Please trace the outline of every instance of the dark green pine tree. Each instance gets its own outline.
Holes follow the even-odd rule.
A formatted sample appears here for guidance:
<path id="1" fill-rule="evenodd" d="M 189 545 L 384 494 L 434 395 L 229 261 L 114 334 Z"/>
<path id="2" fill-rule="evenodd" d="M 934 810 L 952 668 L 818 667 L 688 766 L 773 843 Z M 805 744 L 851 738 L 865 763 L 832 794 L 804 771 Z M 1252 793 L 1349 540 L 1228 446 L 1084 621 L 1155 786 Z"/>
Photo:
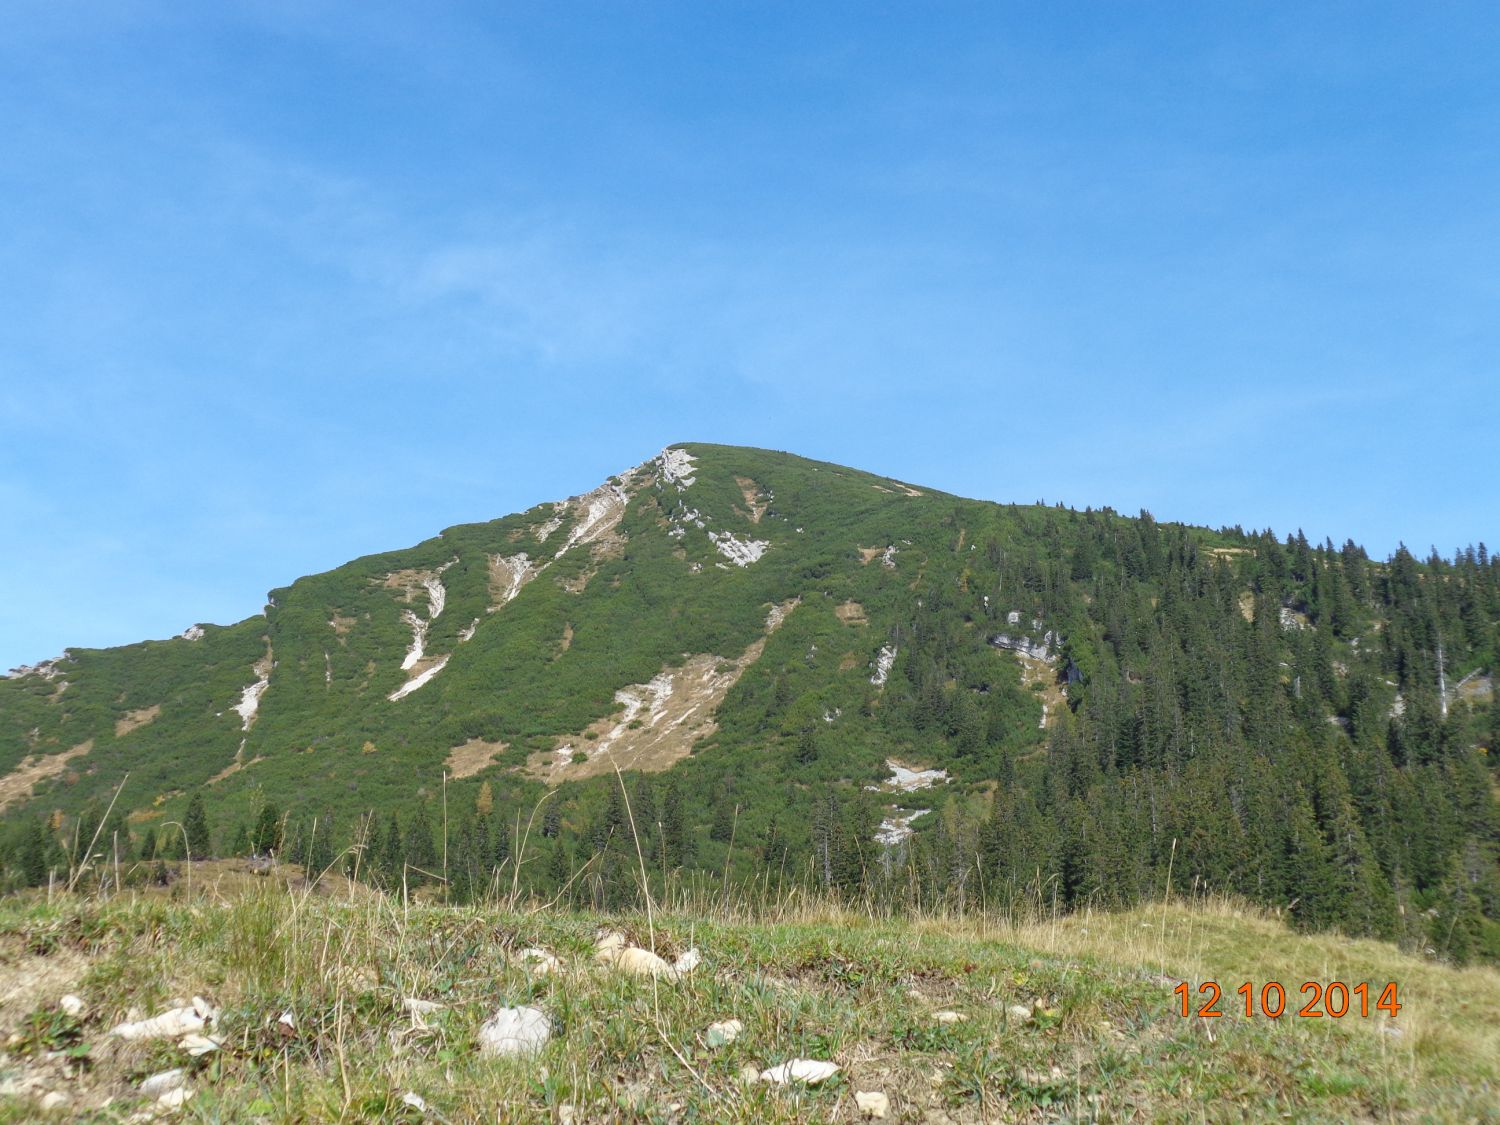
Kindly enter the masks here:
<path id="1" fill-rule="evenodd" d="M 660 844 L 660 818 L 656 800 L 655 785 L 650 775 L 642 772 L 634 784 L 631 797 L 631 808 L 643 855 L 648 863 L 654 863 L 658 856 Z"/>
<path id="2" fill-rule="evenodd" d="M 375 874 L 376 856 L 379 841 L 378 824 L 375 812 L 371 811 L 363 814 L 358 819 L 351 844 L 345 855 L 344 872 L 346 877 L 352 880 L 358 877 L 369 883 Z"/>
<path id="3" fill-rule="evenodd" d="M 149 861 L 156 858 L 158 850 L 158 833 L 154 827 L 148 827 L 141 837 L 137 854 L 138 861 Z"/>
<path id="4" fill-rule="evenodd" d="M 475 901 L 482 876 L 479 840 L 481 836 L 488 837 L 485 825 L 486 818 L 482 814 L 467 818 L 457 826 L 449 859 L 449 878 L 447 900 L 460 905 Z"/>
<path id="5" fill-rule="evenodd" d="M 386 828 L 381 838 L 377 866 L 379 876 L 388 889 L 400 889 L 403 884 L 405 850 L 397 813 L 393 811 L 387 821 Z"/>
<path id="6" fill-rule="evenodd" d="M 280 851 L 282 843 L 282 823 L 279 809 L 272 802 L 267 802 L 261 808 L 251 835 L 251 844 L 254 854 L 261 856 L 267 856 Z"/>
<path id="7" fill-rule="evenodd" d="M 668 782 L 662 805 L 662 857 L 665 868 L 672 869 L 687 867 L 693 863 L 695 850 L 686 818 L 678 781 L 674 778 Z"/>
<path id="8" fill-rule="evenodd" d="M 802 728 L 798 735 L 795 758 L 798 763 L 804 765 L 812 763 L 819 758 L 821 750 L 819 733 L 815 725 L 810 723 Z"/>
<path id="9" fill-rule="evenodd" d="M 737 813 L 737 806 L 732 792 L 722 792 L 715 803 L 713 816 L 710 824 L 709 835 L 710 839 L 726 843 L 730 841 L 734 832 Z"/>
<path id="10" fill-rule="evenodd" d="M 1281 884 L 1293 919 L 1299 928 L 1310 929 L 1332 924 L 1337 918 L 1339 904 L 1334 901 L 1334 873 L 1310 804 L 1299 785 L 1293 795 L 1289 812 Z"/>
<path id="11" fill-rule="evenodd" d="M 184 820 L 188 858 L 192 860 L 204 860 L 212 856 L 211 834 L 201 793 L 195 793 L 188 805 Z"/>
<path id="12" fill-rule="evenodd" d="M 554 889 L 560 890 L 567 882 L 571 873 L 571 865 L 566 844 L 561 838 L 556 838 L 549 855 L 548 878 Z"/>
<path id="13" fill-rule="evenodd" d="M 488 858 L 487 868 L 484 874 L 486 887 L 490 882 L 494 872 L 504 870 L 510 862 L 512 849 L 510 829 L 502 817 L 498 819 L 490 831 L 485 853 Z"/>
<path id="14" fill-rule="evenodd" d="M 309 878 L 317 878 L 333 864 L 334 858 L 332 841 L 333 825 L 332 813 L 325 813 L 310 824 L 308 843 L 303 865 L 305 873 Z"/>
<path id="15" fill-rule="evenodd" d="M 1430 942 L 1440 955 L 1458 965 L 1468 964 L 1485 946 L 1486 922 L 1479 898 L 1460 858 L 1454 855 L 1448 873 L 1438 889 L 1435 913 L 1429 922 L 1428 935 Z"/>
<path id="16" fill-rule="evenodd" d="M 97 801 L 90 801 L 79 814 L 74 826 L 68 859 L 71 867 L 76 868 L 82 865 L 93 851 L 98 851 L 97 835 L 102 834 L 102 810 Z"/>
<path id="17" fill-rule="evenodd" d="M 440 863 L 425 804 L 417 806 L 417 811 L 405 835 L 404 844 L 404 857 L 408 868 L 407 875 L 408 885 L 417 885 L 429 881 L 438 871 Z"/>
<path id="18" fill-rule="evenodd" d="M 24 836 L 21 843 L 19 860 L 22 877 L 27 887 L 40 887 L 48 881 L 48 834 L 43 820 L 39 817 L 32 817 L 27 822 Z"/>
<path id="19" fill-rule="evenodd" d="M 561 813 L 555 804 L 550 805 L 544 814 L 542 826 L 542 837 L 550 839 L 555 839 L 559 837 L 562 829 L 562 820 Z"/>

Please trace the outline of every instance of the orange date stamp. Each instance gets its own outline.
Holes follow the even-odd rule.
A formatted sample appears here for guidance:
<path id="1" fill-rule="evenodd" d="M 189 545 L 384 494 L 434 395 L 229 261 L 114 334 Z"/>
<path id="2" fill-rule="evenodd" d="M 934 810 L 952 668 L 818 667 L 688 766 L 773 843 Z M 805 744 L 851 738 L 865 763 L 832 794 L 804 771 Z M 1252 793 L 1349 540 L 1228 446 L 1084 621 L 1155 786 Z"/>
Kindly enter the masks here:
<path id="1" fill-rule="evenodd" d="M 1287 987 L 1276 981 L 1267 982 L 1257 988 L 1256 983 L 1247 981 L 1233 991 L 1242 999 L 1244 1016 L 1278 1018 L 1286 1014 L 1304 1018 L 1370 1018 L 1372 1013 L 1386 1012 L 1394 1020 L 1402 1006 L 1398 1000 L 1398 990 L 1395 982 L 1386 982 L 1371 1006 L 1372 986 L 1368 981 L 1350 985 L 1336 980 L 1327 983 L 1308 981 L 1299 985 L 1289 1007 Z M 1219 1005 L 1232 1003 L 1216 981 L 1204 981 L 1197 987 L 1197 997 L 1192 997 L 1189 984 L 1183 981 L 1172 990 L 1179 1000 L 1178 1014 L 1183 1017 L 1216 1018 L 1227 1014 Z"/>

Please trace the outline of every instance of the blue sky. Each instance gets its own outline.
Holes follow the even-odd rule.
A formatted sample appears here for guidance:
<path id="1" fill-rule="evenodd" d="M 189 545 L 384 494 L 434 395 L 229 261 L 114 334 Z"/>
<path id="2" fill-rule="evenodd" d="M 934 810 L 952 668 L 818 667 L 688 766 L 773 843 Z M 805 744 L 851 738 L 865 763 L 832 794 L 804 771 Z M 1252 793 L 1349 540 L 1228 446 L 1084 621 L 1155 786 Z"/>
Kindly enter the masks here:
<path id="1" fill-rule="evenodd" d="M 135 4 L 19 0 L 0 19 L 0 504 L 0 666 L 254 614 L 268 588 L 361 555 L 581 491 L 676 440 L 718 441 L 787 449 L 978 497 L 1152 510 L 1158 517 L 1358 539 L 1374 552 L 1500 541 L 1494 446 L 1500 386 L 1500 24 L 1491 5 L 781 5 Z"/>

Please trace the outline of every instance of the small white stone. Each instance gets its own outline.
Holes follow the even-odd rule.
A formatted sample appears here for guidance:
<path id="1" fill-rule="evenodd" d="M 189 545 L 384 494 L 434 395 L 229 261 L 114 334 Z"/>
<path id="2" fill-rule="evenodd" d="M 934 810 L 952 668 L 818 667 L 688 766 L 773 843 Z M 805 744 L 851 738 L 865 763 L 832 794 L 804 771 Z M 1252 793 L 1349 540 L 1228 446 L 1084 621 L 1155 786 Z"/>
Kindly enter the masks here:
<path id="1" fill-rule="evenodd" d="M 759 1076 L 760 1080 L 780 1085 L 798 1082 L 808 1085 L 816 1085 L 838 1073 L 841 1068 L 836 1064 L 825 1060 L 794 1059 L 762 1071 Z"/>
<path id="2" fill-rule="evenodd" d="M 500 1008 L 479 1030 L 480 1052 L 486 1056 L 510 1056 L 530 1054 L 540 1050 L 551 1037 L 551 1024 L 546 1014 L 534 1007 Z"/>
<path id="3" fill-rule="evenodd" d="M 185 1081 L 185 1071 L 179 1068 L 156 1073 L 143 1080 L 140 1086 L 140 1093 L 148 1097 L 157 1098 L 166 1093 L 182 1086 Z"/>
<path id="4" fill-rule="evenodd" d="M 190 1056 L 197 1057 L 218 1050 L 221 1044 L 220 1039 L 195 1033 L 191 1033 L 179 1039 L 179 1044 Z"/>
<path id="5" fill-rule="evenodd" d="M 874 1092 L 858 1091 L 855 1095 L 856 1106 L 864 1117 L 884 1119 L 889 1111 L 889 1099 L 885 1093 L 876 1091 Z"/>
<path id="6" fill-rule="evenodd" d="M 967 1020 L 967 1015 L 953 1010 L 942 1010 L 934 1013 L 934 1019 L 941 1024 L 955 1024 Z"/>
<path id="7" fill-rule="evenodd" d="M 59 1007 L 64 1014 L 76 1018 L 82 1015 L 85 1009 L 85 1004 L 81 998 L 73 994 L 66 994 L 59 999 Z"/>
<path id="8" fill-rule="evenodd" d="M 181 1107 L 195 1095 L 195 1091 L 184 1086 L 166 1092 L 157 1099 L 156 1106 L 162 1109 L 176 1109 Z"/>
<path id="9" fill-rule="evenodd" d="M 425 1114 L 428 1108 L 424 1098 L 414 1092 L 408 1092 L 403 1095 L 402 1102 L 405 1105 L 414 1108 L 420 1112 Z"/>
<path id="10" fill-rule="evenodd" d="M 540 948 L 528 948 L 517 953 L 512 960 L 516 965 L 531 974 L 538 976 L 550 975 L 560 971 L 561 966 L 557 957 L 548 951 Z"/>
<path id="11" fill-rule="evenodd" d="M 1032 1011 L 1030 1007 L 1025 1005 L 1016 1004 L 1008 1007 L 1007 1012 L 1010 1019 L 1016 1022 L 1025 1023 L 1030 1021 L 1032 1017 Z"/>
<path id="12" fill-rule="evenodd" d="M 38 1103 L 41 1110 L 50 1113 L 64 1108 L 70 1104 L 70 1098 L 66 1093 L 59 1091 L 53 1091 L 44 1095 Z"/>
<path id="13" fill-rule="evenodd" d="M 730 1019 L 713 1023 L 708 1026 L 705 1036 L 705 1042 L 710 1047 L 718 1047 L 726 1045 L 736 1040 L 743 1031 L 743 1023 L 737 1019 Z"/>

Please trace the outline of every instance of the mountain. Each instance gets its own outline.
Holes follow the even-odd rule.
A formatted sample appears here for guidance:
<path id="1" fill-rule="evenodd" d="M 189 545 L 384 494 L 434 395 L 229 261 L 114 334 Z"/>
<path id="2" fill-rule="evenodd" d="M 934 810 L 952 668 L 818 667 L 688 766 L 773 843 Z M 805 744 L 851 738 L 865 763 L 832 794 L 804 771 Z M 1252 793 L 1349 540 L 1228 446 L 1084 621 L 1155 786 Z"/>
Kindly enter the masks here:
<path id="1" fill-rule="evenodd" d="M 526 886 L 619 906 L 646 865 L 661 882 L 727 877 L 744 888 L 802 881 L 892 900 L 1116 905 L 1196 885 L 1285 909 L 1296 923 L 1422 942 L 1453 958 L 1500 957 L 1492 669 L 1500 644 L 1500 566 L 1483 547 L 1419 561 L 1404 549 L 1378 563 L 1358 547 L 1230 528 L 1213 531 L 1102 511 L 991 504 L 778 452 L 694 444 L 675 446 L 581 495 L 486 523 L 455 526 L 412 548 L 369 556 L 270 592 L 264 614 L 229 626 L 195 625 L 176 638 L 104 650 L 78 649 L 0 680 L 0 803 L 6 818 L 5 879 L 22 884 L 95 848 L 232 853 L 271 843 L 311 861 L 361 841 L 366 874 L 446 871 L 450 896 L 473 896 L 498 866 Z M 199 840 L 182 843 L 191 804 Z"/>

